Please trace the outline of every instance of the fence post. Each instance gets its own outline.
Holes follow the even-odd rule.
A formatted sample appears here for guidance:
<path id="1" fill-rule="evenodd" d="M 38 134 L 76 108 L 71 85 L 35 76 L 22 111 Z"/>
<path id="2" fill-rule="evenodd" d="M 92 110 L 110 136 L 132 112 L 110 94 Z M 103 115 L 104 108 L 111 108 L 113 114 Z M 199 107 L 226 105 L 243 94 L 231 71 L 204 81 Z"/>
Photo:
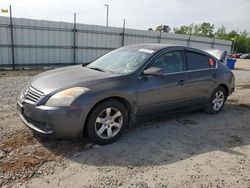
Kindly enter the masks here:
<path id="1" fill-rule="evenodd" d="M 191 37 L 192 35 L 190 31 L 189 37 L 187 43 L 188 41 L 188 47 L 190 47 L 191 39 Z"/>
<path id="2" fill-rule="evenodd" d="M 77 33 L 76 26 L 76 13 L 74 13 L 74 20 L 73 35 L 73 64 L 74 64 L 78 63 L 76 61 L 76 47 L 77 49 L 76 44 L 76 31 Z"/>
<path id="3" fill-rule="evenodd" d="M 123 25 L 122 38 L 122 46 L 124 46 L 125 36 L 125 18 L 123 21 Z"/>
<path id="4" fill-rule="evenodd" d="M 214 48 L 215 40 L 215 35 L 213 38 L 212 45 L 212 50 Z"/>
<path id="5" fill-rule="evenodd" d="M 162 31 L 160 31 L 160 33 L 158 37 L 158 43 L 161 43 L 162 33 Z"/>
<path id="6" fill-rule="evenodd" d="M 12 12 L 11 5 L 9 6 L 10 16 L 10 25 L 11 39 L 11 43 L 12 57 L 12 69 L 15 70 L 15 61 L 14 46 L 14 42 L 13 29 L 13 25 Z"/>
<path id="7" fill-rule="evenodd" d="M 233 38 L 231 46 L 231 53 L 234 53 L 235 45 L 235 39 Z"/>

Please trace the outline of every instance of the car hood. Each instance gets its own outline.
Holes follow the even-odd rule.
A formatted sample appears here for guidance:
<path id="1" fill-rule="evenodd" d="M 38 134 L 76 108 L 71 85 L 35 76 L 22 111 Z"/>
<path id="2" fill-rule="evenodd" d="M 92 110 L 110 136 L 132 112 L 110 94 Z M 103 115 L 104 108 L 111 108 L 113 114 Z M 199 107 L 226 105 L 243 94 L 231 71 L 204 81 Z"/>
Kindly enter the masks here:
<path id="1" fill-rule="evenodd" d="M 96 84 L 101 83 L 110 79 L 110 78 L 117 77 L 117 75 L 112 73 L 98 71 L 86 68 L 81 65 L 74 65 L 76 66 L 71 66 L 63 68 L 58 68 L 53 70 L 47 71 L 36 76 L 31 80 L 30 85 L 36 89 L 42 92 L 46 95 L 52 92 L 71 87 L 79 86 L 86 87 L 90 87 Z"/>

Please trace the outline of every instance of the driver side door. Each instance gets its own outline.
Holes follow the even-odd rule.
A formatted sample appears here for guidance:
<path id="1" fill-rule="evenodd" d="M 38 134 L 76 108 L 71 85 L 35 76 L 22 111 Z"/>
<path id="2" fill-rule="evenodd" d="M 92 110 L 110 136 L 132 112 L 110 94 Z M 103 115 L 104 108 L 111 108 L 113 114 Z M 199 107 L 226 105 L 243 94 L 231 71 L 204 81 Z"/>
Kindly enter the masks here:
<path id="1" fill-rule="evenodd" d="M 186 84 L 187 79 L 186 66 L 184 58 L 184 54 L 182 48 L 177 50 L 168 51 L 162 53 L 152 60 L 150 64 L 143 70 L 145 70 L 151 67 L 154 67 L 162 69 L 162 75 L 154 75 L 150 76 L 141 74 L 138 79 L 138 115 L 141 116 L 170 110 L 180 108 L 186 105 L 185 102 L 187 99 L 187 94 L 188 90 Z"/>

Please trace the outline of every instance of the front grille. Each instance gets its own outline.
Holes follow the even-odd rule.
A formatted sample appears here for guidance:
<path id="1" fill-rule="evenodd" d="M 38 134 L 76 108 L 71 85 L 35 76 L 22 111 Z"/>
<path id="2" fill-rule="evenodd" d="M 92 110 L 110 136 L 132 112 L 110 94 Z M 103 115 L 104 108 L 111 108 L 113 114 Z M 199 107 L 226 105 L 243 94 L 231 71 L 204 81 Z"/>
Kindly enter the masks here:
<path id="1" fill-rule="evenodd" d="M 43 92 L 40 91 L 36 89 L 31 86 L 27 86 L 29 87 L 23 91 L 23 96 L 24 100 L 26 100 L 32 103 L 35 103 L 44 95 Z"/>

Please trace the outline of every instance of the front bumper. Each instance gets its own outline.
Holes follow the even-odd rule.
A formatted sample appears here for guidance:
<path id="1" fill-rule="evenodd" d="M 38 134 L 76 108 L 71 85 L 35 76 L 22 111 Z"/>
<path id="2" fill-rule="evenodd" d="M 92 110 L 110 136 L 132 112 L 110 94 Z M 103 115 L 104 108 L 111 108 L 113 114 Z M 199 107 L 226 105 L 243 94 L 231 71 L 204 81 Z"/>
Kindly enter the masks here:
<path id="1" fill-rule="evenodd" d="M 32 104 L 27 103 L 18 101 L 17 104 L 17 108 L 19 112 L 21 118 L 25 125 L 36 133 L 41 134 L 47 136 L 60 138 L 71 137 L 81 137 L 82 135 L 85 121 L 90 108 L 88 105 L 79 107 L 51 107 L 40 105 L 42 106 L 36 106 Z"/>

